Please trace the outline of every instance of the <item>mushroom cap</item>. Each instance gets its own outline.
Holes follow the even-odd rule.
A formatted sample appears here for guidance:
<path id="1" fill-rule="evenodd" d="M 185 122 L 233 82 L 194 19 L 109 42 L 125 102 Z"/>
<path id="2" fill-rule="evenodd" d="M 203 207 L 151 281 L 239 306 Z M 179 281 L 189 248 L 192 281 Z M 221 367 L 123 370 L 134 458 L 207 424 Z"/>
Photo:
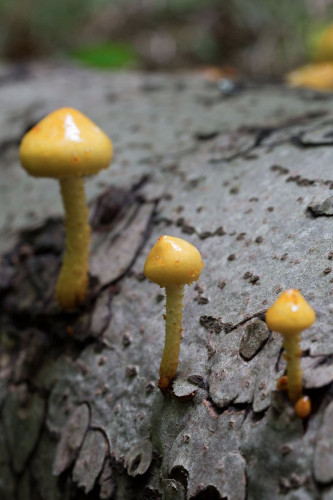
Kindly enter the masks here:
<path id="1" fill-rule="evenodd" d="M 333 89 L 333 64 L 331 60 L 326 62 L 320 62 L 308 64 L 292 71 L 286 75 L 286 79 L 288 84 L 293 87 L 304 87 L 324 91 Z"/>
<path id="2" fill-rule="evenodd" d="M 270 308 L 266 311 L 266 322 L 269 328 L 282 334 L 285 336 L 292 336 L 311 326 L 315 320 L 315 312 L 307 302 L 299 291 L 295 289 L 288 289 L 282 293 Z"/>
<path id="3" fill-rule="evenodd" d="M 20 147 L 20 159 L 22 165 L 30 175 L 40 177 L 52 177 L 57 178 L 75 175 L 91 175 L 108 166 L 112 156 L 112 144 L 110 140 L 102 130 L 82 113 L 72 108 L 67 107 L 56 110 L 47 116 L 24 135 Z"/>
<path id="4" fill-rule="evenodd" d="M 165 235 L 160 237 L 155 245 L 150 252 L 146 260 L 144 267 L 144 273 L 147 278 L 156 283 L 162 287 L 177 285 L 189 284 L 198 280 L 202 269 L 204 265 L 199 251 L 191 244 L 180 238 Z"/>
<path id="5" fill-rule="evenodd" d="M 294 406 L 297 416 L 301 418 L 306 418 L 310 415 L 311 411 L 311 399 L 307 396 L 302 396 L 296 403 Z"/>

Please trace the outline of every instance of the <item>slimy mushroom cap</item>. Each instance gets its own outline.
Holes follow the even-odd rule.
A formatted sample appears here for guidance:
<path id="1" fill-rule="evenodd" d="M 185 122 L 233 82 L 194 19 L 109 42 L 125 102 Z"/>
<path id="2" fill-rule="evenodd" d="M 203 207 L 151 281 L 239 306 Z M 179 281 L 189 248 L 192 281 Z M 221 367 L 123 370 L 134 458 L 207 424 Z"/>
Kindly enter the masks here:
<path id="1" fill-rule="evenodd" d="M 309 327 L 315 322 L 315 312 L 307 302 L 299 291 L 295 289 L 288 289 L 282 293 L 271 307 L 267 310 L 266 317 L 266 323 L 271 330 L 276 331 L 286 336 L 296 334 Z"/>
<path id="2" fill-rule="evenodd" d="M 145 276 L 152 281 L 163 287 L 188 284 L 198 280 L 202 269 L 204 265 L 199 251 L 191 244 L 180 238 L 165 235 L 160 237 L 155 245 L 150 252 L 145 263 L 144 271 Z"/>
<path id="3" fill-rule="evenodd" d="M 66 107 L 57 110 L 45 117 L 24 136 L 20 148 L 20 159 L 22 165 L 30 175 L 38 177 L 51 177 L 58 178 L 72 176 L 92 175 L 109 165 L 112 155 L 112 144 L 110 140 L 102 130 L 82 113 L 72 108 Z"/>

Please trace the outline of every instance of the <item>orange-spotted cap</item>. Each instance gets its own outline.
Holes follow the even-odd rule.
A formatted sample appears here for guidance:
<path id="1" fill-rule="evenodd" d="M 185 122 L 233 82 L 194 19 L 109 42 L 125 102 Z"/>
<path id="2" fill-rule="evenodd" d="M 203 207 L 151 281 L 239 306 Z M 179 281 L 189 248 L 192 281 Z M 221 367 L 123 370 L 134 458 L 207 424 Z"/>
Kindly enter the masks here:
<path id="1" fill-rule="evenodd" d="M 175 285 L 188 284 L 198 280 L 202 269 L 204 265 L 199 251 L 191 244 L 180 238 L 165 235 L 160 237 L 155 245 L 150 252 L 146 260 L 144 267 L 144 273 L 147 278 L 163 287 Z"/>
<path id="2" fill-rule="evenodd" d="M 36 125 L 23 137 L 20 148 L 20 159 L 22 165 L 30 175 L 41 177 L 65 177 L 74 175 L 91 175 L 96 173 L 100 170 L 108 167 L 112 156 L 112 142 L 100 128 L 82 113 L 72 108 L 66 107 L 57 110 L 48 115 Z"/>
<path id="3" fill-rule="evenodd" d="M 307 302 L 299 291 L 295 289 L 288 289 L 282 293 L 271 307 L 266 311 L 266 322 L 269 328 L 286 336 L 296 334 L 309 327 L 315 322 L 315 312 Z"/>

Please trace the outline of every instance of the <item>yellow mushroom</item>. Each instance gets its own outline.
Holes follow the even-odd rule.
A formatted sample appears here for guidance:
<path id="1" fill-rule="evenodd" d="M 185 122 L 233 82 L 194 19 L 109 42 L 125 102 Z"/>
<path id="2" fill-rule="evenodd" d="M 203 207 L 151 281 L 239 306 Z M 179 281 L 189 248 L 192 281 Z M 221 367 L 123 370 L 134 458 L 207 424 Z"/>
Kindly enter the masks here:
<path id="1" fill-rule="evenodd" d="M 159 386 L 161 390 L 166 390 L 176 375 L 182 334 L 182 302 L 184 291 L 184 285 L 198 280 L 202 269 L 204 265 L 200 253 L 193 245 L 182 239 L 165 235 L 160 237 L 155 245 L 150 252 L 146 260 L 144 267 L 144 273 L 146 277 L 161 287 L 165 287 L 166 295 L 166 310 L 165 321 L 166 325 L 165 342 L 160 368 L 160 373 Z"/>
<path id="2" fill-rule="evenodd" d="M 301 418 L 303 419 L 308 417 L 311 412 L 311 401 L 309 397 L 307 396 L 301 396 L 297 401 L 294 407 L 295 407 L 296 414 Z"/>
<path id="3" fill-rule="evenodd" d="M 312 325 L 315 320 L 315 312 L 297 289 L 288 289 L 282 293 L 271 307 L 267 310 L 266 317 L 266 322 L 269 328 L 282 334 L 284 339 L 285 358 L 287 362 L 287 372 L 288 394 L 290 401 L 295 405 L 302 396 L 302 373 L 300 363 L 300 359 L 302 352 L 300 346 L 301 332 Z"/>
<path id="4" fill-rule="evenodd" d="M 304 87 L 321 91 L 329 91 L 333 90 L 333 64 L 330 60 L 326 62 L 311 63 L 296 69 L 286 75 L 286 82 L 292 87 Z"/>
<path id="5" fill-rule="evenodd" d="M 62 266 L 56 287 L 56 298 L 59 305 L 64 310 L 73 308 L 84 300 L 86 294 L 88 279 L 90 240 L 90 227 L 88 221 L 88 210 L 86 204 L 83 176 L 95 174 L 100 170 L 108 167 L 112 156 L 112 143 L 102 130 L 83 114 L 72 108 L 62 108 L 48 115 L 35 126 L 23 137 L 20 148 L 20 156 L 21 164 L 30 175 L 37 177 L 51 177 L 60 179 L 61 192 L 66 216 L 66 249 Z"/>

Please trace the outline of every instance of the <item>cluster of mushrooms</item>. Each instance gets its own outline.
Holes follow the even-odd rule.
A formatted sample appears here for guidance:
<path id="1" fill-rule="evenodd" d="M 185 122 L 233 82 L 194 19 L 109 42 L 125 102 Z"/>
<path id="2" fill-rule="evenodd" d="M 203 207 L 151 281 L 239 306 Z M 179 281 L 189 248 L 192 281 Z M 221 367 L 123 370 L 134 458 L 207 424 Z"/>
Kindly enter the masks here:
<path id="1" fill-rule="evenodd" d="M 80 112 L 72 108 L 62 108 L 47 116 L 36 125 L 23 137 L 20 148 L 20 159 L 22 165 L 30 175 L 38 177 L 51 177 L 59 179 L 65 212 L 66 238 L 66 250 L 56 286 L 56 300 L 62 310 L 70 310 L 84 301 L 87 293 L 90 243 L 90 229 L 84 187 L 84 176 L 91 175 L 109 166 L 112 156 L 112 145 L 110 140 L 98 126 Z M 148 279 L 164 288 L 166 293 L 165 342 L 160 369 L 159 387 L 163 393 L 168 389 L 176 376 L 182 333 L 182 315 L 184 286 L 198 280 L 204 265 L 199 251 L 191 244 L 180 238 L 165 235 L 160 237 L 146 259 L 144 273 Z M 266 322 L 269 328 L 282 334 L 284 339 L 285 358 L 287 362 L 287 376 L 282 377 L 277 384 L 280 389 L 287 390 L 289 399 L 294 406 L 297 415 L 301 418 L 306 418 L 311 412 L 311 402 L 308 396 L 303 396 L 302 381 L 300 340 L 302 331 L 312 325 L 315 320 L 315 313 L 298 290 L 290 289 L 282 293 L 273 305 L 266 312 Z"/>

